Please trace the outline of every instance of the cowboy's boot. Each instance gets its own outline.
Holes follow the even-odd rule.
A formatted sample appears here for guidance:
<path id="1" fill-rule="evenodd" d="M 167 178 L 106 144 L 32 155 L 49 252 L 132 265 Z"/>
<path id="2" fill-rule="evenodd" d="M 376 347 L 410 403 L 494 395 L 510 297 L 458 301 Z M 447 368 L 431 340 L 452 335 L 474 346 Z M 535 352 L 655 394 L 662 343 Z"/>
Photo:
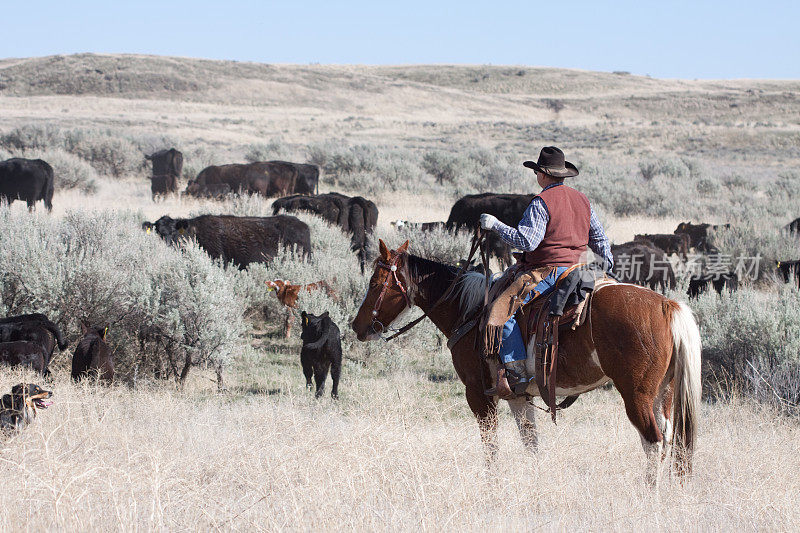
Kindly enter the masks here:
<path id="1" fill-rule="evenodd" d="M 515 395 L 524 395 L 531 381 L 530 376 L 526 368 L 526 360 L 521 360 L 517 361 L 512 361 L 505 364 L 506 370 L 506 378 L 509 384 L 510 389 L 514 392 Z"/>
<path id="2" fill-rule="evenodd" d="M 492 396 L 496 395 L 503 399 L 513 399 L 515 396 L 509 385 L 509 383 L 506 377 L 506 369 L 504 365 L 500 364 L 497 368 L 497 375 L 496 386 L 485 391 L 485 395 Z"/>

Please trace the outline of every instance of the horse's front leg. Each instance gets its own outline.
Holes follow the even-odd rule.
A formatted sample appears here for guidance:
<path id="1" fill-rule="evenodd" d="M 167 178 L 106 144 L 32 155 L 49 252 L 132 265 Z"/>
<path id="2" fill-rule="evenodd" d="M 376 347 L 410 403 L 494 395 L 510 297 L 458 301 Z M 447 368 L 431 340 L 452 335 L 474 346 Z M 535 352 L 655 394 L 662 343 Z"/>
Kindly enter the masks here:
<path id="1" fill-rule="evenodd" d="M 466 398 L 469 406 L 477 419 L 486 454 L 487 465 L 491 465 L 497 454 L 497 407 L 494 398 L 485 395 L 483 385 L 477 382 L 475 383 L 468 383 L 466 387 Z"/>
<path id="2" fill-rule="evenodd" d="M 538 450 L 538 435 L 535 422 L 535 407 L 532 402 L 532 399 L 527 399 L 522 397 L 508 401 L 511 411 L 515 418 L 522 441 L 527 451 L 534 453 Z"/>

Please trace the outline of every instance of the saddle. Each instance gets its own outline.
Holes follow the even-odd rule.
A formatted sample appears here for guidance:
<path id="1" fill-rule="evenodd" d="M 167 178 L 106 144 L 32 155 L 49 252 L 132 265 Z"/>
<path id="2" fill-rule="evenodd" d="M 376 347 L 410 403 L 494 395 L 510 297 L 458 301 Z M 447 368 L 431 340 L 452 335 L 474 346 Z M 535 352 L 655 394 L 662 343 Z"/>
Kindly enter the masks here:
<path id="1" fill-rule="evenodd" d="M 556 384 L 559 343 L 559 332 L 568 328 L 574 330 L 584 322 L 588 313 L 591 294 L 594 287 L 594 280 L 590 277 L 582 276 L 582 271 L 576 269 L 583 265 L 575 265 L 560 275 L 553 290 L 544 296 L 537 296 L 518 311 L 519 323 L 527 346 L 531 338 L 535 338 L 534 348 L 535 379 L 540 395 L 545 402 L 554 422 L 556 421 L 556 411 L 571 406 L 579 395 L 569 396 L 557 406 L 556 401 Z"/>

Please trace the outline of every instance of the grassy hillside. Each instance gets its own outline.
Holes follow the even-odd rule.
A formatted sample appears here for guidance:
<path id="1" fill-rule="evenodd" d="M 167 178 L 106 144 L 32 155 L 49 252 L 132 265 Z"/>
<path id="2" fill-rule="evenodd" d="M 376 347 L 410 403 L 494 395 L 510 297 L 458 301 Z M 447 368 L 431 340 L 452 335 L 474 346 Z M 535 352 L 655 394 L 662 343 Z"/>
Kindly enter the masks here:
<path id="1" fill-rule="evenodd" d="M 227 131 L 215 140 L 224 142 L 234 132 L 251 138 L 280 135 L 291 141 L 311 141 L 337 136 L 375 144 L 399 143 L 405 146 L 480 143 L 500 143 L 525 151 L 545 141 L 556 142 L 568 148 L 618 154 L 641 154 L 663 150 L 713 159 L 730 158 L 786 162 L 786 156 L 797 157 L 800 131 L 800 81 L 701 81 L 659 80 L 633 75 L 546 68 L 474 66 L 408 66 L 386 67 L 360 66 L 274 65 L 164 57 L 82 54 L 0 61 L 0 108 L 10 122 L 47 117 L 50 122 L 145 126 L 173 132 L 214 124 Z"/>

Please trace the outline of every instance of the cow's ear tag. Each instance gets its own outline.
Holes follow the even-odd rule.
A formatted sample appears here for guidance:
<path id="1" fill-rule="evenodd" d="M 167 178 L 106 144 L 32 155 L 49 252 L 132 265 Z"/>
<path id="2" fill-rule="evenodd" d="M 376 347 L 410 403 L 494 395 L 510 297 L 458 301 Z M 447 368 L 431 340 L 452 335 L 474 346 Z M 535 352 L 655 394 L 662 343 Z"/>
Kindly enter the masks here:
<path id="1" fill-rule="evenodd" d="M 151 228 L 147 228 L 146 230 L 146 234 L 148 234 L 148 236 L 151 232 Z"/>
<path id="2" fill-rule="evenodd" d="M 185 229 L 181 228 L 178 231 L 178 233 L 182 235 L 185 234 Z"/>

